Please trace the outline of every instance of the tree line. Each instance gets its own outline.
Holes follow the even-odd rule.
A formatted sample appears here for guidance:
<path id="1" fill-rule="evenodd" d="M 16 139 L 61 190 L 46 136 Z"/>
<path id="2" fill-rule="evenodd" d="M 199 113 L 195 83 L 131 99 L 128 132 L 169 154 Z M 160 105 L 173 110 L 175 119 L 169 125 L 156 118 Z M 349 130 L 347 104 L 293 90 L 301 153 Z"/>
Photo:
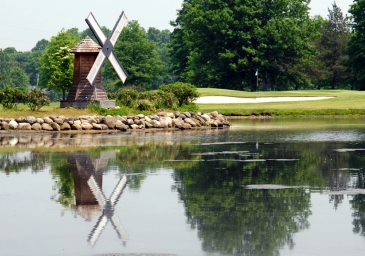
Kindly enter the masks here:
<path id="1" fill-rule="evenodd" d="M 333 89 L 365 90 L 365 27 L 365 19 L 362 14 L 365 10 L 365 0 L 355 0 L 350 7 L 349 16 L 344 14 L 334 1 L 326 18 L 309 15 L 309 1 L 295 0 L 256 0 L 245 2 L 238 0 L 183 0 L 182 8 L 177 13 L 177 18 L 171 22 L 173 31 L 150 28 L 146 31 L 135 21 L 129 22 L 116 44 L 114 51 L 129 74 L 125 86 L 139 86 L 145 90 L 156 89 L 162 84 L 167 84 L 179 81 L 190 83 L 198 87 L 210 87 L 251 91 L 266 90 Z M 51 99 L 64 98 L 72 82 L 73 64 L 73 55 L 68 51 L 87 35 L 94 38 L 89 28 L 81 32 L 76 28 L 61 31 L 49 40 L 41 39 L 30 52 L 19 52 L 14 48 L 0 49 L 0 89 L 7 86 L 25 89 L 30 85 L 37 85 L 41 88 L 48 88 Z M 122 85 L 111 66 L 107 62 L 102 69 L 103 81 L 107 91 L 113 92 L 118 90 Z M 103 26 L 102 31 L 109 36 L 110 30 Z"/>

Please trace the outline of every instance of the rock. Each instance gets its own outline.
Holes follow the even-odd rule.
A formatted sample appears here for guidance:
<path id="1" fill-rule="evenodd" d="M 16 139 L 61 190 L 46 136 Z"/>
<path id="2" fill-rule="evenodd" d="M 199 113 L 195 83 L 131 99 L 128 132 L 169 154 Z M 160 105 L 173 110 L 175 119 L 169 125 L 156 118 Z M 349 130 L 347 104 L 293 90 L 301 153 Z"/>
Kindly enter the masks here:
<path id="1" fill-rule="evenodd" d="M 98 124 L 101 126 L 102 130 L 108 130 L 109 128 L 107 125 L 103 124 Z"/>
<path id="2" fill-rule="evenodd" d="M 134 130 L 139 128 L 139 126 L 135 124 L 132 124 L 130 127 Z"/>
<path id="3" fill-rule="evenodd" d="M 69 123 L 65 122 L 61 125 L 61 130 L 71 130 L 71 125 Z"/>
<path id="4" fill-rule="evenodd" d="M 174 113 L 170 112 L 167 112 L 166 115 L 166 117 L 170 117 L 172 119 L 176 118 L 175 117 Z"/>
<path id="5" fill-rule="evenodd" d="M 153 124 L 150 122 L 146 121 L 144 122 L 145 128 L 153 128 Z"/>
<path id="6" fill-rule="evenodd" d="M 41 124 L 45 123 L 43 122 L 45 121 L 41 118 L 36 118 L 36 123 Z"/>
<path id="7" fill-rule="evenodd" d="M 207 122 L 211 121 L 210 120 L 210 116 L 206 114 L 201 115 L 201 117 Z"/>
<path id="8" fill-rule="evenodd" d="M 115 128 L 119 130 L 125 131 L 129 129 L 129 126 L 123 123 L 122 121 L 118 120 L 116 122 L 116 126 Z"/>
<path id="9" fill-rule="evenodd" d="M 134 123 L 133 119 L 129 118 L 127 120 L 127 124 L 129 125 L 133 125 Z"/>
<path id="10" fill-rule="evenodd" d="M 92 122 L 93 129 L 98 130 L 102 130 L 102 128 L 101 124 L 93 123 Z"/>
<path id="11" fill-rule="evenodd" d="M 105 117 L 104 121 L 105 125 L 107 125 L 109 129 L 114 129 L 115 127 L 116 121 L 114 117 L 108 116 L 106 117 Z"/>
<path id="12" fill-rule="evenodd" d="M 54 122 L 50 125 L 54 131 L 60 131 L 61 129 L 60 125 L 58 123 Z"/>
<path id="13" fill-rule="evenodd" d="M 26 122 L 32 125 L 33 124 L 37 122 L 37 119 L 33 116 L 28 116 L 25 120 Z"/>
<path id="14" fill-rule="evenodd" d="M 160 128 L 161 127 L 161 123 L 160 122 L 156 120 L 152 120 L 151 124 L 152 124 L 154 128 Z"/>
<path id="15" fill-rule="evenodd" d="M 49 131 L 53 131 L 53 129 L 50 124 L 46 123 L 44 123 L 41 125 L 42 129 L 42 130 Z"/>
<path id="16" fill-rule="evenodd" d="M 93 129 L 93 125 L 87 122 L 82 122 L 81 125 L 82 129 L 85 130 L 89 130 Z"/>
<path id="17" fill-rule="evenodd" d="M 182 129 L 191 129 L 192 128 L 190 124 L 188 123 L 183 123 L 183 125 L 179 128 Z"/>
<path id="18" fill-rule="evenodd" d="M 20 116 L 15 119 L 15 120 L 17 123 L 26 122 L 26 118 L 22 116 Z"/>
<path id="19" fill-rule="evenodd" d="M 183 112 L 182 114 L 186 116 L 187 118 L 191 118 L 191 116 L 192 116 L 190 112 Z"/>
<path id="20" fill-rule="evenodd" d="M 42 130 L 42 127 L 40 123 L 33 123 L 35 124 L 31 125 L 31 130 L 33 130 L 37 131 Z"/>
<path id="21" fill-rule="evenodd" d="M 52 119 L 48 117 L 44 117 L 43 119 L 44 123 L 49 124 L 50 124 L 54 121 Z"/>
<path id="22" fill-rule="evenodd" d="M 11 120 L 9 123 L 9 129 L 14 129 L 12 130 L 17 129 L 18 125 L 18 124 L 15 120 Z"/>
<path id="23" fill-rule="evenodd" d="M 62 125 L 64 121 L 62 120 L 64 119 L 59 118 L 55 118 L 54 121 L 56 123 L 59 125 Z"/>
<path id="24" fill-rule="evenodd" d="M 153 121 L 152 120 L 150 117 L 146 116 L 145 117 L 145 121 L 149 122 Z"/>
<path id="25" fill-rule="evenodd" d="M 75 123 L 71 125 L 71 129 L 74 130 L 82 130 L 81 124 L 77 123 Z"/>
<path id="26" fill-rule="evenodd" d="M 178 118 L 172 120 L 173 126 L 178 127 L 176 128 L 181 128 L 183 126 L 184 122 L 182 119 Z"/>
<path id="27" fill-rule="evenodd" d="M 18 129 L 21 130 L 31 130 L 31 124 L 27 123 L 19 123 L 18 125 Z"/>
<path id="28" fill-rule="evenodd" d="M 4 130 L 8 130 L 9 128 L 9 124 L 7 122 L 3 121 L 2 123 L 1 121 L 1 128 Z"/>
<path id="29" fill-rule="evenodd" d="M 190 124 L 191 126 L 192 127 L 196 127 L 197 126 L 195 122 L 190 118 L 186 118 L 185 117 L 184 122 Z"/>
<path id="30" fill-rule="evenodd" d="M 191 120 L 195 123 L 197 127 L 201 127 L 202 126 L 199 120 L 195 118 L 191 118 Z"/>
<path id="31" fill-rule="evenodd" d="M 79 120 L 75 120 L 73 123 L 73 124 L 80 125 L 81 125 L 81 121 Z"/>
<path id="32" fill-rule="evenodd" d="M 137 117 L 140 119 L 144 118 L 146 116 L 142 114 L 138 114 Z"/>
<path id="33" fill-rule="evenodd" d="M 216 111 L 214 111 L 210 113 L 211 116 L 215 118 L 219 117 L 218 116 L 218 112 Z"/>

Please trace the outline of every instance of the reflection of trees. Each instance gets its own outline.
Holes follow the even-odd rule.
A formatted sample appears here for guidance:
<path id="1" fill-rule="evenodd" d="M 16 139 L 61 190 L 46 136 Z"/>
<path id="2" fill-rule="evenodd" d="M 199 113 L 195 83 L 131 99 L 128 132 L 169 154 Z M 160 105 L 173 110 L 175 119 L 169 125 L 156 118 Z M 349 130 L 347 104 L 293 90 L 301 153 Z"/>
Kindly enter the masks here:
<path id="1" fill-rule="evenodd" d="M 31 170 L 33 172 L 43 171 L 46 164 L 46 158 L 41 154 L 36 152 L 26 151 L 24 152 L 4 153 L 0 154 L 0 170 L 7 174 L 14 173 L 18 173 L 18 172 Z"/>
<path id="2" fill-rule="evenodd" d="M 293 247 L 293 234 L 309 226 L 307 219 L 310 214 L 310 194 L 302 188 L 278 190 L 246 190 L 241 186 L 250 183 L 271 183 L 275 181 L 279 184 L 299 185 L 303 176 L 310 180 L 304 169 L 298 174 L 290 175 L 300 170 L 295 169 L 296 162 L 279 163 L 276 167 L 271 162 L 239 162 L 244 158 L 241 153 L 233 154 L 226 153 L 218 155 L 202 155 L 203 161 L 199 161 L 191 168 L 182 168 L 176 167 L 175 178 L 179 185 L 178 190 L 181 199 L 185 205 L 188 222 L 199 230 L 199 236 L 202 241 L 204 250 L 208 252 L 233 253 L 240 253 L 250 255 L 273 255 L 278 254 L 279 249 L 286 244 Z M 217 145 L 205 148 L 206 152 L 233 151 L 247 150 L 253 153 L 253 148 L 249 145 L 240 146 L 232 145 L 226 148 L 218 150 Z M 266 158 L 256 155 L 252 158 Z M 251 159 L 252 154 L 246 154 Z"/>
<path id="3" fill-rule="evenodd" d="M 309 224 L 307 219 L 310 214 L 310 194 L 303 188 L 276 190 L 246 190 L 241 187 L 248 184 L 278 184 L 295 186 L 308 185 L 314 188 L 328 188 L 332 189 L 342 187 L 348 182 L 347 172 L 340 169 L 349 165 L 348 158 L 334 153 L 333 148 L 343 147 L 345 143 L 281 143 L 272 145 L 264 144 L 257 145 L 253 144 L 211 145 L 194 149 L 203 161 L 195 162 L 195 166 L 189 167 L 176 166 L 175 179 L 179 185 L 177 188 L 181 199 L 185 204 L 188 221 L 192 226 L 197 228 L 205 250 L 209 252 L 232 253 L 240 253 L 250 255 L 277 255 L 281 246 L 288 245 L 291 249 L 294 245 L 293 236 L 296 232 L 308 228 Z M 262 162 L 258 160 L 267 160 Z"/>

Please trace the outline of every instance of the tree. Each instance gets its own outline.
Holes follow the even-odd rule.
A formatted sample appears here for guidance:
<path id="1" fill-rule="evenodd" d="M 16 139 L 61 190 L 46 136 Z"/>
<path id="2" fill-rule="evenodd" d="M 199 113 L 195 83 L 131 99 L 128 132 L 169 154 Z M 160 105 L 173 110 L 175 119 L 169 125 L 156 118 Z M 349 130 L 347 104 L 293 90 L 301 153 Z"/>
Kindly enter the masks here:
<path id="1" fill-rule="evenodd" d="M 319 58 L 324 64 L 324 66 L 327 72 L 326 80 L 331 89 L 335 89 L 348 78 L 348 73 L 345 64 L 348 59 L 347 50 L 347 45 L 350 39 L 351 35 L 347 17 L 344 17 L 340 8 L 334 2 L 332 5 L 332 10 L 328 9 L 329 12 L 328 17 L 328 21 L 321 28 L 322 36 L 320 40 L 319 39 L 318 49 L 320 53 Z"/>
<path id="2" fill-rule="evenodd" d="M 365 11 L 365 0 L 354 0 L 354 3 L 350 6 L 349 13 L 351 14 L 350 19 L 351 17 L 352 36 L 349 42 L 348 46 L 348 50 L 349 58 L 348 65 L 353 73 L 353 83 L 352 88 L 354 89 L 365 90 L 365 17 L 363 14 Z"/>
<path id="3" fill-rule="evenodd" d="M 18 54 L 14 47 L 10 47 L 5 49 L 4 50 L 0 49 L 0 88 L 10 87 L 19 89 L 24 91 L 28 90 L 29 83 L 29 79 L 27 75 L 16 60 L 15 57 Z"/>
<path id="4" fill-rule="evenodd" d="M 162 74 L 163 70 L 163 64 L 158 55 L 156 43 L 148 40 L 148 36 L 144 29 L 139 25 L 137 21 L 131 21 L 122 32 L 120 37 L 115 46 L 115 53 L 127 72 L 128 76 L 125 85 L 135 85 L 142 86 L 146 89 L 149 89 L 152 85 L 154 79 Z M 106 66 L 104 73 L 104 77 L 107 77 L 107 81 L 115 85 L 110 87 L 120 86 L 121 82 L 117 79 L 114 70 L 110 67 Z"/>
<path id="5" fill-rule="evenodd" d="M 171 84 L 176 81 L 176 77 L 171 71 L 171 61 L 170 61 L 168 45 L 170 42 L 170 36 L 171 32 L 168 30 L 163 30 L 161 31 L 155 28 L 151 27 L 150 27 L 147 32 L 149 40 L 155 42 L 157 45 L 157 51 L 161 60 L 163 63 L 163 72 L 160 76 L 155 78 L 153 82 L 153 86 L 151 86 L 155 89 L 159 87 L 160 85 L 165 84 Z"/>
<path id="6" fill-rule="evenodd" d="M 175 72 L 181 72 L 180 77 L 197 86 L 257 90 L 255 72 L 259 70 L 261 82 L 268 85 L 273 89 L 287 89 L 293 87 L 302 75 L 294 67 L 314 55 L 314 48 L 308 43 L 317 36 L 317 24 L 309 17 L 308 10 L 309 1 L 295 0 L 283 0 L 279 1 L 263 0 L 256 0 L 245 2 L 238 0 L 222 0 L 212 1 L 184 0 L 183 7 L 178 13 L 178 17 L 172 24 L 175 28 L 172 35 L 171 54 Z"/>
<path id="7" fill-rule="evenodd" d="M 78 43 L 79 38 L 73 33 L 62 31 L 56 36 L 52 37 L 45 51 L 42 55 L 40 59 L 41 66 L 40 67 L 41 76 L 40 77 L 39 86 L 43 88 L 53 89 L 62 92 L 62 97 L 64 100 L 68 91 L 72 84 L 73 78 L 73 66 L 74 56 L 68 51 Z"/>

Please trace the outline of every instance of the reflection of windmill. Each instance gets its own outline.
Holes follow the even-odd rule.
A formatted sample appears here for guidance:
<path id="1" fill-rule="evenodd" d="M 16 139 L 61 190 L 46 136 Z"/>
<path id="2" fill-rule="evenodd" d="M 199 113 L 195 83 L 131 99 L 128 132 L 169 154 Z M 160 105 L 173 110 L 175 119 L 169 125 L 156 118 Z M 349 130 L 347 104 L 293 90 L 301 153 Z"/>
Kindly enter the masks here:
<path id="1" fill-rule="evenodd" d="M 110 220 L 120 239 L 127 240 L 128 236 L 121 222 L 115 213 L 115 206 L 123 191 L 127 183 L 127 179 L 125 174 L 119 181 L 112 194 L 108 200 L 106 198 L 99 186 L 95 180 L 94 176 L 91 176 L 89 180 L 88 179 L 88 184 L 91 190 L 98 202 L 100 207 L 102 208 L 103 212 L 93 229 L 89 236 L 88 241 L 92 246 L 94 246 L 100 235 L 103 230 L 107 224 L 109 220 Z"/>

